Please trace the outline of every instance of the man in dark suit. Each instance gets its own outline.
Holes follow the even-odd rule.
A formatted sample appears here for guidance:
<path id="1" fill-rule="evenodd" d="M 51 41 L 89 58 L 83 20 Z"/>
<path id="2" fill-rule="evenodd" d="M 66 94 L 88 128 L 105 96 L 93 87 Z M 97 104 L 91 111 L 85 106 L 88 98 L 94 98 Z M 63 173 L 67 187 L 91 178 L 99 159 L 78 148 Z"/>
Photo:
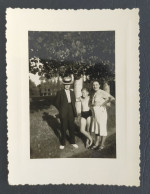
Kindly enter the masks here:
<path id="1" fill-rule="evenodd" d="M 77 115 L 75 105 L 75 95 L 73 91 L 71 90 L 70 89 L 70 85 L 72 84 L 72 80 L 70 77 L 66 77 L 63 79 L 64 89 L 58 92 L 56 98 L 56 108 L 58 109 L 61 123 L 61 142 L 60 149 L 64 149 L 66 141 L 66 131 L 68 128 L 70 136 L 70 141 L 73 146 L 73 147 L 78 148 L 78 146 L 75 142 L 74 127 L 75 129 L 74 122 L 75 118 Z"/>

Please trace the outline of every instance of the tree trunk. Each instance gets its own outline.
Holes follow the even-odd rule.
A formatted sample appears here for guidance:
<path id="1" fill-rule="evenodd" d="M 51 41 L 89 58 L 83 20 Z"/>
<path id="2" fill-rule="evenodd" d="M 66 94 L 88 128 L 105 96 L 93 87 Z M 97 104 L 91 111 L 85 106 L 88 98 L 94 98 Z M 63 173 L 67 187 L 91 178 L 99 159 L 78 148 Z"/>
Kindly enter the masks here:
<path id="1" fill-rule="evenodd" d="M 81 90 L 83 86 L 83 77 L 82 77 L 78 80 L 74 80 L 74 87 L 75 97 L 78 98 L 81 96 Z M 76 105 L 77 114 L 80 114 L 81 112 L 81 102 L 76 102 L 75 107 Z"/>
<path id="2" fill-rule="evenodd" d="M 103 86 L 103 90 L 107 92 L 108 93 L 110 93 L 110 84 L 109 86 L 108 82 L 104 82 Z"/>
<path id="3" fill-rule="evenodd" d="M 110 94 L 110 86 L 107 81 L 105 82 L 104 82 L 103 86 L 103 90 Z M 110 107 L 111 105 L 110 101 L 108 104 L 107 102 L 107 106 Z"/>

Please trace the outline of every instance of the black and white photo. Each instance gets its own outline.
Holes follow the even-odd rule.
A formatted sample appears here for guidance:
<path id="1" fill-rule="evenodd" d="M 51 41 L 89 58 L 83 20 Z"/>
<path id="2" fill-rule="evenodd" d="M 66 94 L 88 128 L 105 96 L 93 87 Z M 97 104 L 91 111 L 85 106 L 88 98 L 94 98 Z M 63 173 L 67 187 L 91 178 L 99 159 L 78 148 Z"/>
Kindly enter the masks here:
<path id="1" fill-rule="evenodd" d="M 115 105 L 115 31 L 71 32 L 56 32 L 28 31 L 29 43 L 29 62 L 30 80 L 29 79 L 30 88 L 30 158 L 59 158 L 63 157 L 82 158 L 116 158 L 116 152 Z"/>
<path id="2" fill-rule="evenodd" d="M 140 129 L 139 124 L 140 120 L 139 105 L 139 9 L 130 9 L 101 10 L 97 9 L 87 10 L 67 10 L 33 9 L 8 8 L 6 11 L 6 34 L 7 90 L 8 152 L 8 181 L 10 185 L 20 185 L 75 184 L 107 185 L 128 186 L 140 186 L 140 152 L 139 148 L 140 142 Z"/>

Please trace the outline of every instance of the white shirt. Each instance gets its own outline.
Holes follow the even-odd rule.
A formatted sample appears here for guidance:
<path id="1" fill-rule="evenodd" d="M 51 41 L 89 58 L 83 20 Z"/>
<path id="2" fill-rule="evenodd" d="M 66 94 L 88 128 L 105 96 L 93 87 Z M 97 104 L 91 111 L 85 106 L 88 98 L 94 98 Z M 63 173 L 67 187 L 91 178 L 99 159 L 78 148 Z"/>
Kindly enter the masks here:
<path id="1" fill-rule="evenodd" d="M 70 90 L 66 90 L 65 88 L 65 90 L 67 97 L 68 103 L 72 103 L 71 102 Z"/>

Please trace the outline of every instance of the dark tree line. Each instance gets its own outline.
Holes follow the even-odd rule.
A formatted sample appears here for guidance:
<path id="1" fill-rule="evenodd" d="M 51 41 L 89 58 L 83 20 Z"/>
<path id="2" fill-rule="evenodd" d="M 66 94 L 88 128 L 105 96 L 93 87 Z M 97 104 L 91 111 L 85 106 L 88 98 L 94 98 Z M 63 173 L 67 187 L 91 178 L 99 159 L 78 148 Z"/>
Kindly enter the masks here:
<path id="1" fill-rule="evenodd" d="M 83 75 L 87 75 L 89 78 L 89 80 L 96 79 L 103 81 L 109 81 L 115 79 L 115 31 L 85 32 L 33 32 L 29 32 L 29 68 L 30 72 L 35 74 L 38 73 L 40 77 L 41 75 L 48 79 L 57 76 L 64 76 L 72 74 L 74 75 L 75 79 L 79 79 Z"/>

